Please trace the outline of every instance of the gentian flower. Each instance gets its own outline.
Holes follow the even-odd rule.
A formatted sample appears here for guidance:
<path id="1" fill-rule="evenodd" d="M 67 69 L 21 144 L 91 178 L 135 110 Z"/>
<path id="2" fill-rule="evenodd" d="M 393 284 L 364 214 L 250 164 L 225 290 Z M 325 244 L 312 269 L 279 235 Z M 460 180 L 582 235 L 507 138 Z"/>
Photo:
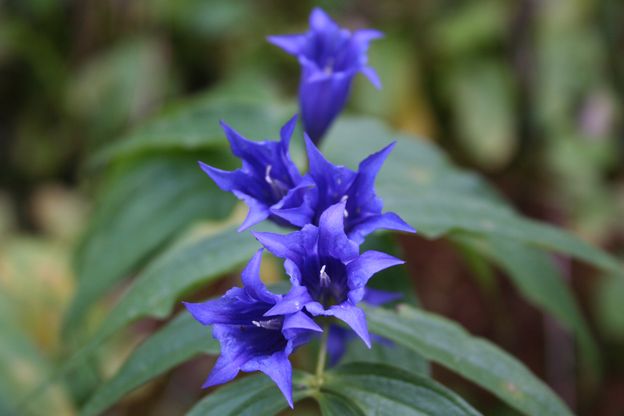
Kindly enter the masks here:
<path id="1" fill-rule="evenodd" d="M 288 225 L 283 219 L 274 214 L 274 210 L 279 209 L 286 215 L 300 221 L 299 215 L 306 217 L 310 215 L 311 211 L 304 202 L 304 190 L 311 185 L 307 179 L 303 179 L 296 166 L 292 161 L 288 153 L 290 140 L 296 125 L 297 117 L 295 116 L 283 126 L 280 132 L 281 141 L 265 141 L 257 142 L 248 140 L 222 121 L 221 124 L 235 156 L 242 159 L 242 167 L 232 172 L 218 169 L 200 162 L 200 166 L 214 181 L 221 189 L 231 192 L 238 198 L 244 201 L 249 206 L 249 212 L 239 231 L 243 230 L 268 218 L 282 225 Z"/>
<path id="2" fill-rule="evenodd" d="M 381 88 L 381 83 L 375 71 L 367 65 L 367 52 L 370 41 L 382 37 L 382 33 L 376 30 L 359 30 L 352 32 L 339 26 L 320 8 L 314 8 L 309 19 L 310 29 L 307 33 L 291 35 L 269 36 L 268 41 L 281 48 L 288 53 L 297 57 L 302 67 L 299 95 L 300 105 L 304 128 L 314 142 L 318 143 L 335 118 L 343 108 L 350 91 L 352 81 L 357 72 L 362 72 L 377 89 Z"/>
<path id="3" fill-rule="evenodd" d="M 293 286 L 290 291 L 267 312 L 264 316 L 279 316 L 304 310 L 314 316 L 333 316 L 345 322 L 370 348 L 370 340 L 364 312 L 356 306 L 364 297 L 368 280 L 378 271 L 403 263 L 403 261 L 387 254 L 371 250 L 359 255 L 359 246 L 347 237 L 344 230 L 344 219 L 345 201 L 331 206 L 321 215 L 318 227 L 310 224 L 306 225 L 299 231 L 284 235 L 261 232 L 253 234 L 273 255 L 285 259 L 284 266 Z"/>
<path id="4" fill-rule="evenodd" d="M 184 303 L 188 310 L 200 324 L 213 326 L 213 335 L 221 344 L 221 353 L 213 369 L 203 386 L 204 388 L 224 383 L 233 379 L 241 370 L 245 372 L 260 371 L 269 376 L 276 384 L 292 408 L 292 369 L 288 356 L 299 346 L 308 341 L 314 333 L 323 331 L 303 310 L 287 314 L 272 313 L 269 317 L 265 314 L 282 301 L 282 296 L 270 292 L 260 280 L 259 273 L 262 252 L 262 248 L 255 255 L 242 273 L 243 288 L 236 287 L 231 289 L 220 299 L 199 303 Z"/>
<path id="5" fill-rule="evenodd" d="M 276 213 L 299 227 L 309 223 L 318 224 L 320 216 L 328 207 L 342 201 L 346 202 L 344 213 L 344 222 L 345 230 L 349 238 L 359 244 L 363 242 L 365 236 L 378 229 L 386 229 L 413 233 L 415 230 L 401 219 L 397 214 L 390 212 L 382 213 L 383 201 L 375 194 L 374 183 L 377 175 L 385 160 L 394 147 L 396 142 L 369 156 L 361 162 L 357 173 L 343 166 L 337 166 L 326 160 L 323 155 L 307 136 L 306 143 L 309 165 L 309 171 L 305 179 L 310 179 L 316 186 L 301 188 L 306 195 L 300 198 L 305 199 L 306 210 L 296 210 L 296 216 L 277 209 Z M 313 213 L 308 217 L 303 214 L 307 213 Z M 310 212 L 309 207 L 314 208 Z"/>

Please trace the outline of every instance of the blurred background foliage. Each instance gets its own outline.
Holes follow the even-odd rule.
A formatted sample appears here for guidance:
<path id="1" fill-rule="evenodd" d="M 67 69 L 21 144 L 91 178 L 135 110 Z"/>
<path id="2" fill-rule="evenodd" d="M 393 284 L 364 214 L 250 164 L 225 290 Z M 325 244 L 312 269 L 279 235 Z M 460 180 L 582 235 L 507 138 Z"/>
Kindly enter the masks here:
<path id="1" fill-rule="evenodd" d="M 387 36 L 373 45 L 370 58 L 385 86 L 379 92 L 358 78 L 347 111 L 377 115 L 396 127 L 436 142 L 461 166 L 483 172 L 523 213 L 564 227 L 624 258 L 624 3 L 614 0 L 570 0 L 368 1 L 317 2 L 200 0 L 154 1 L 92 0 L 0 0 L 0 415 L 4 404 L 30 390 L 52 369 L 64 353 L 59 325 L 75 287 L 73 252 L 94 207 L 96 190 L 106 187 L 98 152 L 179 98 L 206 92 L 210 95 L 292 101 L 298 85 L 298 63 L 264 41 L 265 35 L 303 31 L 310 8 L 319 4 L 348 27 L 379 27 Z M 586 311 L 603 351 L 605 371 L 597 386 L 577 386 L 541 352 L 550 333 L 558 343 L 558 330 L 550 330 L 507 284 L 495 290 L 485 281 L 479 286 L 465 278 L 466 266 L 449 259 L 445 244 L 425 244 L 417 238 L 405 242 L 416 287 L 424 306 L 452 316 L 475 333 L 488 336 L 506 348 L 505 335 L 489 329 L 482 303 L 508 304 L 504 317 L 528 333 L 545 331 L 544 337 L 526 339 L 515 353 L 583 415 L 622 414 L 624 398 L 624 282 L 560 260 Z M 187 408 L 197 394 L 195 389 L 207 367 L 204 361 L 200 369 L 184 366 L 142 389 L 116 407 L 113 414 L 130 414 L 149 405 L 151 414 L 176 414 Z M 101 354 L 113 369 L 139 340 L 154 329 L 154 322 L 141 322 Z M 79 386 L 69 393 L 56 388 L 46 390 L 48 414 L 73 414 Z M 494 402 L 482 392 L 466 390 L 487 405 Z M 84 371 L 74 384 L 87 383 L 93 376 Z M 453 302 L 466 308 L 459 312 L 452 309 Z"/>

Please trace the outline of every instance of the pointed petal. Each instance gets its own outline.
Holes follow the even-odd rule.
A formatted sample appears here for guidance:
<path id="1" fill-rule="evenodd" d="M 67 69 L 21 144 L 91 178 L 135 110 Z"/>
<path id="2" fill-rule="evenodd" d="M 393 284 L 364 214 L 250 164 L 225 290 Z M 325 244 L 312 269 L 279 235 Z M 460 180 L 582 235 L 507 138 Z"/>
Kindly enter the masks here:
<path id="1" fill-rule="evenodd" d="M 251 298 L 257 299 L 270 304 L 277 302 L 281 297 L 270 292 L 260 278 L 260 269 L 262 258 L 263 249 L 261 248 L 256 253 L 242 272 L 241 276 L 245 291 L 250 294 Z"/>
<path id="2" fill-rule="evenodd" d="M 233 154 L 239 158 L 249 163 L 253 163 L 258 160 L 258 156 L 266 153 L 267 142 L 258 142 L 247 139 L 223 121 L 219 122 L 230 144 Z"/>
<path id="3" fill-rule="evenodd" d="M 231 298 L 244 297 L 244 290 L 238 287 L 234 287 L 228 291 L 225 295 L 218 299 L 211 300 L 204 302 L 196 303 L 182 302 L 194 318 L 203 325 L 222 324 L 232 324 L 236 323 L 239 317 L 238 308 Z"/>
<path id="4" fill-rule="evenodd" d="M 286 317 L 283 324 L 282 330 L 308 330 L 316 332 L 323 332 L 322 328 L 316 324 L 312 318 L 311 318 L 303 312 L 298 312 L 293 314 Z"/>
<path id="5" fill-rule="evenodd" d="M 291 314 L 300 311 L 307 304 L 313 301 L 306 287 L 302 286 L 293 286 L 289 292 L 270 309 L 264 313 L 264 316 L 271 316 Z"/>
<path id="6" fill-rule="evenodd" d="M 233 361 L 221 355 L 217 360 L 210 374 L 202 386 L 202 388 L 206 388 L 217 385 L 226 383 L 234 379 L 240 370 L 242 360 L 237 360 Z"/>
<path id="7" fill-rule="evenodd" d="M 331 316 L 333 316 L 343 321 L 353 329 L 366 345 L 369 349 L 371 347 L 371 343 L 366 321 L 366 317 L 363 311 L 359 308 L 353 305 L 346 303 L 333 306 L 324 314 Z"/>
<path id="8" fill-rule="evenodd" d="M 373 40 L 379 39 L 384 37 L 383 32 L 373 29 L 361 29 L 353 32 L 353 37 L 355 41 L 362 45 L 366 45 L 369 42 Z"/>
<path id="9" fill-rule="evenodd" d="M 298 233 L 293 233 L 285 235 L 267 232 L 252 232 L 252 235 L 270 252 L 277 257 L 294 259 L 299 257 L 299 253 L 292 249 L 299 247 L 301 239 Z"/>
<path id="10" fill-rule="evenodd" d="M 310 15 L 309 22 L 310 27 L 314 30 L 324 31 L 331 27 L 337 27 L 337 25 L 325 11 L 318 7 L 314 8 Z"/>
<path id="11" fill-rule="evenodd" d="M 344 230 L 344 215 L 346 203 L 343 201 L 330 207 L 324 211 L 319 220 L 319 232 L 318 247 L 320 256 L 326 256 L 340 259 L 345 262 L 350 260 L 357 256 L 359 251 L 358 245 L 347 237 Z"/>
<path id="12" fill-rule="evenodd" d="M 216 184 L 219 188 L 227 192 L 231 191 L 237 187 L 237 180 L 240 178 L 236 171 L 232 172 L 219 169 L 215 168 L 204 163 L 200 161 L 198 163 L 201 168 Z"/>
<path id="13" fill-rule="evenodd" d="M 365 66 L 367 67 L 362 68 L 362 73 L 366 76 L 376 89 L 380 90 L 382 87 L 381 81 L 376 71 L 371 67 Z"/>
<path id="14" fill-rule="evenodd" d="M 348 264 L 347 265 L 347 271 L 349 287 L 350 289 L 354 289 L 364 287 L 370 278 L 377 272 L 396 265 L 405 263 L 404 261 L 390 255 L 377 251 L 371 250 L 364 253 Z"/>
<path id="15" fill-rule="evenodd" d="M 296 127 L 298 119 L 298 115 L 296 113 L 288 122 L 284 124 L 280 130 L 280 137 L 284 147 L 284 151 L 288 151 L 290 141 L 293 133 Z"/>
<path id="16" fill-rule="evenodd" d="M 363 174 L 369 177 L 374 180 L 377 174 L 388 156 L 391 152 L 395 146 L 397 142 L 395 141 L 377 152 L 370 155 L 360 163 L 358 173 Z"/>
<path id="17" fill-rule="evenodd" d="M 334 170 L 335 166 L 325 159 L 324 155 L 320 151 L 309 136 L 306 134 L 304 134 L 305 141 L 307 154 L 309 162 L 309 169 L 311 176 L 315 178 L 321 174 L 325 172 Z"/>
<path id="18" fill-rule="evenodd" d="M 287 355 L 283 352 L 278 352 L 269 356 L 265 356 L 253 358 L 246 363 L 241 367 L 243 371 L 249 372 L 254 371 L 260 371 L 264 373 L 272 379 L 285 397 L 290 407 L 293 408 L 292 393 L 292 367 Z"/>
<path id="19" fill-rule="evenodd" d="M 269 208 L 263 203 L 248 195 L 241 192 L 236 191 L 232 191 L 237 198 L 244 201 L 249 208 L 249 210 L 246 218 L 239 228 L 238 231 L 240 232 L 252 226 L 261 222 L 269 217 L 270 213 Z"/>
<path id="20" fill-rule="evenodd" d="M 275 35 L 267 37 L 267 41 L 278 47 L 282 49 L 286 52 L 292 55 L 296 55 L 302 52 L 306 42 L 307 38 L 305 34 L 294 34 L 292 35 Z"/>
<path id="21" fill-rule="evenodd" d="M 373 215 L 353 227 L 348 234 L 349 238 L 360 244 L 363 242 L 365 237 L 375 231 L 381 229 L 406 232 L 407 233 L 414 233 L 417 231 L 412 227 L 406 223 L 396 214 L 392 212 L 388 212 L 380 215 Z"/>

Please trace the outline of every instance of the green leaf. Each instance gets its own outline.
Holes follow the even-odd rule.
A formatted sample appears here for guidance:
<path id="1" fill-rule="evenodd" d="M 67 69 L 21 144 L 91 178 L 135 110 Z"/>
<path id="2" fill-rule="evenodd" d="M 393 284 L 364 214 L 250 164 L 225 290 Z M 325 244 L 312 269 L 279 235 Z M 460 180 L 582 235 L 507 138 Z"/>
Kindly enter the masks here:
<path id="1" fill-rule="evenodd" d="M 220 125 L 221 119 L 250 139 L 266 139 L 277 140 L 279 136 L 279 129 L 293 113 L 289 109 L 251 100 L 230 100 L 207 94 L 189 101 L 181 103 L 171 108 L 152 120 L 140 126 L 129 134 L 97 155 L 93 162 L 97 164 L 119 157 L 158 151 L 165 152 L 180 150 L 190 150 L 228 148 L 228 143 Z"/>
<path id="2" fill-rule="evenodd" d="M 201 172 L 196 163 L 198 155 L 148 159 L 129 166 L 124 165 L 108 185 L 104 194 L 100 199 L 97 212 L 76 259 L 76 266 L 79 282 L 77 291 L 65 316 L 64 329 L 71 332 L 80 323 L 91 305 L 110 290 L 114 284 L 135 270 L 153 252 L 191 224 L 201 219 L 222 219 L 230 212 L 234 204 L 234 199 L 221 191 Z"/>
<path id="3" fill-rule="evenodd" d="M 386 365 L 365 363 L 353 363 L 326 373 L 321 389 L 321 399 L 329 391 L 329 397 L 320 400 L 324 415 L 338 414 L 336 410 L 346 410 L 352 414 L 375 415 L 381 416 L 386 415 L 478 415 L 480 414 L 456 394 L 429 378 Z"/>
<path id="4" fill-rule="evenodd" d="M 323 416 L 366 416 L 366 413 L 362 410 L 354 403 L 343 397 L 329 392 L 324 392 L 316 398 Z"/>
<path id="5" fill-rule="evenodd" d="M 491 259 L 506 271 L 511 279 L 523 295 L 533 304 L 556 318 L 562 325 L 576 334 L 580 343 L 581 350 L 586 360 L 586 370 L 595 372 L 599 365 L 600 361 L 597 348 L 588 327 L 569 287 L 565 282 L 549 256 L 533 248 L 506 239 L 489 236 L 480 238 L 466 235 L 454 235 L 453 240 L 469 245 L 477 250 L 485 256 Z"/>
<path id="6" fill-rule="evenodd" d="M 520 362 L 493 344 L 486 340 L 472 336 L 457 324 L 438 316 L 401 304 L 397 312 L 376 308 L 366 308 L 370 331 L 422 354 L 425 358 L 431 360 L 456 372 L 491 392 L 516 409 L 528 415 L 572 415 L 564 403 L 540 380 L 536 377 Z"/>
<path id="7" fill-rule="evenodd" d="M 89 341 L 57 370 L 56 377 L 68 371 L 94 352 L 102 343 L 115 333 L 129 324 L 143 317 L 163 318 L 169 315 L 175 303 L 180 297 L 194 288 L 213 281 L 247 261 L 259 247 L 258 242 L 247 233 L 239 233 L 233 228 L 228 228 L 217 233 L 213 232 L 206 236 L 197 240 L 169 250 L 149 265 L 134 281 Z M 266 227 L 272 231 L 276 231 L 276 227 Z"/>
<path id="8" fill-rule="evenodd" d="M 380 123 L 369 119 L 343 117 L 331 131 L 324 148 L 329 159 L 336 163 L 340 163 L 353 167 L 369 154 L 385 146 L 393 139 L 399 142 L 382 169 L 377 181 L 377 189 L 384 202 L 386 210 L 395 211 L 421 234 L 429 238 L 436 238 L 456 230 L 468 231 L 480 235 L 490 235 L 510 239 L 537 247 L 571 255 L 597 267 L 621 274 L 621 266 L 615 258 L 558 228 L 522 217 L 497 198 L 481 178 L 455 168 L 431 145 L 414 137 L 396 134 Z"/>
<path id="9" fill-rule="evenodd" d="M 272 380 L 264 374 L 257 374 L 246 377 L 222 387 L 199 402 L 190 410 L 187 416 L 238 416 L 273 415 L 289 407 L 288 403 Z M 293 401 L 296 402 L 311 395 L 313 390 L 309 387 L 312 383 L 312 376 L 299 371 L 293 371 Z"/>
<path id="10" fill-rule="evenodd" d="M 116 375 L 101 385 L 80 411 L 83 416 L 100 414 L 130 392 L 145 383 L 200 353 L 213 354 L 219 354 L 219 343 L 211 337 L 212 332 L 210 327 L 202 327 L 190 314 L 183 312 L 140 345 L 125 362 Z"/>
<path id="11" fill-rule="evenodd" d="M 605 276 L 599 281 L 594 294 L 594 306 L 601 330 L 610 338 L 614 341 L 624 342 L 624 314 L 622 311 L 622 301 L 624 298 L 624 280 L 615 276 Z"/>
<path id="12" fill-rule="evenodd" d="M 363 362 L 389 365 L 402 368 L 407 371 L 414 373 L 428 375 L 430 370 L 429 364 L 421 355 L 412 350 L 396 344 L 392 345 L 380 342 L 374 342 L 370 350 L 362 343 L 360 339 L 354 339 L 349 342 L 345 355 L 340 361 L 341 364 L 346 364 L 354 362 Z"/>

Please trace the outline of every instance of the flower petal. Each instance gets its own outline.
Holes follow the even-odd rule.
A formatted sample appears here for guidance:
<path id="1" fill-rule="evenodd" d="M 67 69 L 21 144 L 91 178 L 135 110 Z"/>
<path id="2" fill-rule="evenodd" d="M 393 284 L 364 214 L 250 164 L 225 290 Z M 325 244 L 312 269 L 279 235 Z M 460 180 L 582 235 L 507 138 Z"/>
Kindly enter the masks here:
<path id="1" fill-rule="evenodd" d="M 243 371 L 249 372 L 254 371 L 260 371 L 264 373 L 272 379 L 285 397 L 290 407 L 293 408 L 292 393 L 292 367 L 290 362 L 286 353 L 282 352 L 277 352 L 269 356 L 255 357 L 250 360 L 241 367 Z"/>
<path id="2" fill-rule="evenodd" d="M 406 232 L 407 233 L 414 233 L 417 231 L 404 221 L 396 214 L 392 212 L 388 212 L 380 215 L 371 215 L 364 220 L 358 223 L 351 228 L 348 233 L 349 238 L 360 244 L 363 242 L 365 237 L 375 231 L 381 229 Z"/>
<path id="3" fill-rule="evenodd" d="M 236 361 L 233 361 L 221 355 L 217 360 L 211 372 L 202 386 L 202 388 L 206 388 L 228 382 L 235 378 L 239 371 L 243 362 L 247 359 L 243 357 Z"/>
<path id="4" fill-rule="evenodd" d="M 332 306 L 324 314 L 328 316 L 333 316 L 343 321 L 353 329 L 357 335 L 361 338 L 368 348 L 372 347 L 366 321 L 366 317 L 363 311 L 356 306 L 348 303 L 343 303 L 343 304 Z"/>
<path id="5" fill-rule="evenodd" d="M 294 34 L 292 35 L 278 35 L 268 36 L 267 40 L 274 45 L 282 49 L 286 52 L 292 55 L 296 55 L 302 52 L 306 42 L 307 36 L 303 34 Z"/>
<path id="6" fill-rule="evenodd" d="M 309 22 L 310 26 L 313 30 L 324 31 L 337 26 L 337 25 L 326 12 L 321 9 L 317 7 L 313 9 L 310 15 Z"/>
<path id="7" fill-rule="evenodd" d="M 283 331 L 292 330 L 307 330 L 317 332 L 323 332 L 322 328 L 316 324 L 316 322 L 302 311 L 295 313 L 288 316 L 284 319 L 284 323 L 282 329 Z"/>
<path id="8" fill-rule="evenodd" d="M 262 258 L 263 249 L 262 248 L 257 251 L 243 271 L 242 271 L 241 276 L 245 291 L 250 294 L 251 297 L 269 304 L 278 302 L 281 297 L 270 292 L 260 278 L 260 269 Z"/>
<path id="9" fill-rule="evenodd" d="M 359 251 L 358 245 L 347 237 L 344 231 L 344 223 L 345 203 L 344 201 L 329 207 L 324 211 L 320 218 L 319 225 L 318 251 L 320 256 L 337 258 L 346 263 L 356 257 Z"/>
<path id="10" fill-rule="evenodd" d="M 307 288 L 303 286 L 293 286 L 287 294 L 282 297 L 271 309 L 264 313 L 264 316 L 271 316 L 291 314 L 302 310 L 305 305 L 313 301 L 308 292 Z"/>
<path id="11" fill-rule="evenodd" d="M 376 89 L 380 90 L 382 87 L 381 81 L 376 71 L 376 70 L 371 67 L 366 66 L 361 69 L 362 73 L 366 76 Z"/>
<path id="12" fill-rule="evenodd" d="M 239 232 L 243 231 L 250 227 L 259 223 L 268 218 L 270 214 L 270 210 L 265 204 L 250 196 L 241 192 L 234 190 L 233 193 L 237 198 L 244 201 L 249 208 L 248 213 L 245 219 L 238 229 Z"/>
<path id="13" fill-rule="evenodd" d="M 277 257 L 284 258 L 297 259 L 301 256 L 295 249 L 301 246 L 301 237 L 299 232 L 283 235 L 275 233 L 265 232 L 252 232 L 252 234 L 267 250 Z"/>
<path id="14" fill-rule="evenodd" d="M 236 171 L 231 172 L 215 168 L 200 161 L 198 163 L 201 168 L 216 184 L 219 188 L 223 190 L 228 192 L 236 188 L 241 180 L 241 174 Z"/>
<path id="15" fill-rule="evenodd" d="M 362 254 L 346 266 L 347 268 L 348 280 L 350 289 L 363 288 L 370 278 L 377 272 L 396 265 L 405 263 L 404 261 L 385 253 L 377 251 L 371 250 Z"/>

